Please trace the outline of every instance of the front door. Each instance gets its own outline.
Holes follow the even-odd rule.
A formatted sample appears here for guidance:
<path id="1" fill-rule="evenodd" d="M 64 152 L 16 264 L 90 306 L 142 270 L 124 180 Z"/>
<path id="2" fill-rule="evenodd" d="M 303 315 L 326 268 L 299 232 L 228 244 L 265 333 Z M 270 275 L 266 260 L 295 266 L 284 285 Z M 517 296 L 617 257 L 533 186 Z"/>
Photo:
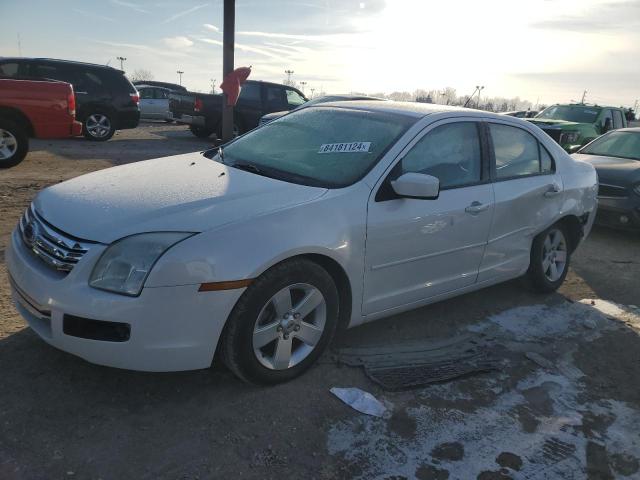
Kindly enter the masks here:
<path id="1" fill-rule="evenodd" d="M 367 226 L 363 310 L 364 315 L 374 314 L 418 302 L 466 287 L 475 282 L 488 237 L 493 211 L 493 192 L 489 177 L 488 161 L 480 137 L 480 126 L 476 121 L 458 119 L 444 121 L 430 127 L 404 150 L 398 162 L 369 201 Z M 431 200 L 400 198 L 390 188 L 390 180 L 409 172 L 425 173 L 439 178 L 441 191 L 438 198 Z"/>

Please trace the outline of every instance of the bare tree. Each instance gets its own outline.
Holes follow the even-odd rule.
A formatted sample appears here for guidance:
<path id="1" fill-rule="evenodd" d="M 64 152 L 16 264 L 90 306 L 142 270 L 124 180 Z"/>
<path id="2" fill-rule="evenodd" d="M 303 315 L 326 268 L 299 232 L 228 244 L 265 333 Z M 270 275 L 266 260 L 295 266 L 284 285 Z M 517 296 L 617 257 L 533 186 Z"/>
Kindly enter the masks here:
<path id="1" fill-rule="evenodd" d="M 150 81 L 154 79 L 154 75 L 148 70 L 144 69 L 138 69 L 133 72 L 133 73 L 130 78 L 132 82 L 141 81 Z"/>

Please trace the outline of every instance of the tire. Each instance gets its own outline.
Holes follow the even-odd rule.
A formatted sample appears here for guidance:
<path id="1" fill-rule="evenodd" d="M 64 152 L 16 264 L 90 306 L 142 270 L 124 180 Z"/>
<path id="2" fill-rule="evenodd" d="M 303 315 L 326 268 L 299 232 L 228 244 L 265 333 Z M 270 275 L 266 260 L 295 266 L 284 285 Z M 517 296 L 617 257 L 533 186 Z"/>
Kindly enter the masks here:
<path id="1" fill-rule="evenodd" d="M 213 132 L 214 131 L 208 128 L 191 126 L 189 128 L 193 135 L 194 135 L 199 138 L 208 138 Z"/>
<path id="2" fill-rule="evenodd" d="M 83 134 L 86 139 L 93 141 L 106 141 L 113 137 L 116 131 L 114 123 L 111 115 L 104 112 L 94 112 L 87 115 L 83 122 Z"/>
<path id="3" fill-rule="evenodd" d="M 564 227 L 559 224 L 555 224 L 535 237 L 532 246 L 530 257 L 530 265 L 526 275 L 526 279 L 529 286 L 535 291 L 542 293 L 550 293 L 556 291 L 561 285 L 566 277 L 569 268 L 571 255 L 570 250 L 569 237 Z"/>
<path id="4" fill-rule="evenodd" d="M 300 375 L 314 363 L 332 339 L 338 323 L 339 301 L 337 289 L 330 275 L 316 263 L 303 259 L 293 259 L 274 266 L 253 282 L 243 294 L 230 315 L 220 343 L 222 360 L 233 373 L 245 382 L 265 385 L 286 382 Z M 291 301 L 288 305 L 287 298 Z"/>
<path id="5" fill-rule="evenodd" d="M 8 120 L 0 119 L 0 168 L 8 168 L 19 164 L 27 155 L 29 148 L 29 141 L 27 133 L 25 129 L 17 124 Z"/>

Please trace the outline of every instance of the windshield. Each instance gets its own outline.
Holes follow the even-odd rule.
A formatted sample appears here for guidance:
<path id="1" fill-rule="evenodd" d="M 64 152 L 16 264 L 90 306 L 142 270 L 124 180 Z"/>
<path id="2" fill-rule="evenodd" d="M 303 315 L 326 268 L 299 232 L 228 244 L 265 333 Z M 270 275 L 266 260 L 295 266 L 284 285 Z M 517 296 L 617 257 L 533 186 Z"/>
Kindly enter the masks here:
<path id="1" fill-rule="evenodd" d="M 579 106 L 551 106 L 539 113 L 535 118 L 542 119 L 562 120 L 580 123 L 595 123 L 600 112 L 600 108 Z"/>
<path id="2" fill-rule="evenodd" d="M 345 108 L 315 107 L 300 110 L 273 121 L 239 138 L 225 147 L 222 158 L 215 158 L 226 164 L 290 182 L 329 188 L 341 188 L 352 184 L 365 175 L 416 119 L 402 115 L 349 109 Z M 210 151 L 205 155 L 209 157 L 215 155 L 215 151 Z"/>
<path id="3" fill-rule="evenodd" d="M 602 136 L 580 151 L 580 153 L 585 154 L 625 158 L 636 160 L 640 160 L 640 132 L 622 132 L 618 131 Z"/>

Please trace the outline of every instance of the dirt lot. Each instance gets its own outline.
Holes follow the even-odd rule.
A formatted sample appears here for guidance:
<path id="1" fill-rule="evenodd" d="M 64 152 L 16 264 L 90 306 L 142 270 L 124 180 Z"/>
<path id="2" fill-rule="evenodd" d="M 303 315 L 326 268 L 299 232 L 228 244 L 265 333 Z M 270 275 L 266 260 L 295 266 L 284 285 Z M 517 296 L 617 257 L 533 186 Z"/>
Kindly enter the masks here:
<path id="1" fill-rule="evenodd" d="M 640 235 L 596 229 L 573 259 L 573 270 L 560 293 L 549 296 L 531 295 L 512 282 L 340 333 L 333 347 L 311 371 L 296 381 L 269 389 L 243 385 L 218 364 L 208 370 L 169 374 L 146 374 L 99 367 L 49 347 L 27 328 L 12 306 L 4 263 L 0 263 L 0 479 L 105 479 L 304 478 L 456 479 L 559 478 L 579 479 L 640 478 L 640 311 L 632 305 L 640 305 Z M 103 167 L 202 149 L 208 144 L 191 136 L 183 127 L 148 123 L 137 130 L 122 132 L 104 145 L 78 140 L 52 142 L 34 141 L 31 154 L 20 166 L 0 173 L 0 261 L 4 255 L 11 230 L 35 193 L 48 185 Z M 372 383 L 360 369 L 336 364 L 338 348 L 452 340 L 464 336 L 475 338 L 499 360 L 499 370 L 409 391 L 389 393 Z M 367 417 L 347 407 L 328 392 L 332 386 L 363 388 L 388 406 L 383 418 Z"/>

